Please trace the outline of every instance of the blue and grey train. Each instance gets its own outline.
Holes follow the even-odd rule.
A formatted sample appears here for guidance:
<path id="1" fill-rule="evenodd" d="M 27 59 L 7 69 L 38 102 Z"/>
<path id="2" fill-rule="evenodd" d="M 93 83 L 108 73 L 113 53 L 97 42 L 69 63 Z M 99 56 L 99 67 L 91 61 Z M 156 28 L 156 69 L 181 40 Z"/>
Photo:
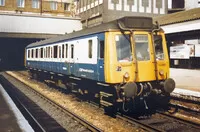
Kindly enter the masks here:
<path id="1" fill-rule="evenodd" d="M 169 61 L 167 48 L 164 31 L 160 28 L 158 24 L 154 24 L 152 18 L 146 17 L 125 17 L 90 28 L 64 35 L 31 44 L 26 47 L 25 60 L 26 60 L 25 64 L 33 77 L 42 80 L 50 80 L 59 85 L 64 85 L 66 89 L 77 92 L 85 97 L 98 100 L 99 104 L 107 109 L 113 109 L 125 112 L 137 111 L 142 109 L 146 110 L 168 103 L 170 94 L 175 89 L 175 83 L 173 79 L 169 78 Z"/>

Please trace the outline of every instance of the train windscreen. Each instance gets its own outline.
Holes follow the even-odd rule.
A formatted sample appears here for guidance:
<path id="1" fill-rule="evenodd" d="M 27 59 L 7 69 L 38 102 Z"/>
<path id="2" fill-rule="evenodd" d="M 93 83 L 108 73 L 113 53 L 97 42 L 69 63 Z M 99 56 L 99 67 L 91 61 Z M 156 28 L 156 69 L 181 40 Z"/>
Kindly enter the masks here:
<path id="1" fill-rule="evenodd" d="M 154 43 L 155 47 L 156 59 L 159 60 L 164 60 L 163 44 L 162 43 L 162 36 L 160 35 L 154 35 Z"/>
<path id="2" fill-rule="evenodd" d="M 130 36 L 126 34 L 119 34 L 121 35 L 116 35 L 115 38 L 117 53 L 117 60 L 120 62 L 132 61 L 133 57 L 132 56 L 131 49 Z"/>

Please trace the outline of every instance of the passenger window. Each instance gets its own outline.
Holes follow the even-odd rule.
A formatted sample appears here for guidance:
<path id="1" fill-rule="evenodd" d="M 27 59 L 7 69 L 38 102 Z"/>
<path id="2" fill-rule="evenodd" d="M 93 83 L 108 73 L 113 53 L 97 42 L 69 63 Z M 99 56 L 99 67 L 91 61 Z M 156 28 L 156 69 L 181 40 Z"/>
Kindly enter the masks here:
<path id="1" fill-rule="evenodd" d="M 28 58 L 30 58 L 30 50 L 28 50 Z"/>
<path id="2" fill-rule="evenodd" d="M 34 50 L 32 48 L 32 58 L 34 58 Z"/>
<path id="3" fill-rule="evenodd" d="M 104 58 L 104 40 L 103 40 L 101 41 L 100 42 L 100 58 Z"/>
<path id="4" fill-rule="evenodd" d="M 38 58 L 38 49 L 36 49 L 36 53 L 35 58 Z"/>
<path id="5" fill-rule="evenodd" d="M 65 48 L 64 50 L 64 43 L 62 46 L 62 58 L 64 58 L 64 55 L 65 51 L 64 53 Z"/>
<path id="6" fill-rule="evenodd" d="M 58 56 L 57 57 L 58 46 L 53 46 L 53 50 L 54 54 L 53 52 L 53 58 L 57 58 Z"/>
<path id="7" fill-rule="evenodd" d="M 68 44 L 64 45 L 66 46 L 65 48 L 66 52 L 65 50 L 66 55 L 65 53 L 65 58 L 69 57 L 68 56 Z"/>
<path id="8" fill-rule="evenodd" d="M 43 48 L 41 48 L 40 51 L 40 57 L 43 58 Z"/>
<path id="9" fill-rule="evenodd" d="M 92 58 L 92 40 L 89 40 L 88 42 L 89 46 L 88 49 L 89 47 L 88 52 L 88 57 L 91 58 Z"/>
<path id="10" fill-rule="evenodd" d="M 71 45 L 71 58 L 74 58 L 74 45 Z"/>

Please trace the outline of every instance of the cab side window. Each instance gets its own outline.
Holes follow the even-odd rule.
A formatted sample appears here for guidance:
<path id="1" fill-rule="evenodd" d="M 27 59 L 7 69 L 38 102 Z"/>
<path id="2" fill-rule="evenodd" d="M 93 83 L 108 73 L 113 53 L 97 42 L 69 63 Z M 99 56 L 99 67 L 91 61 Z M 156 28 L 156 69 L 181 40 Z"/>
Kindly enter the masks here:
<path id="1" fill-rule="evenodd" d="M 91 58 L 92 58 L 92 43 L 93 45 L 92 40 L 89 40 L 88 43 L 88 57 Z"/>
<path id="2" fill-rule="evenodd" d="M 100 58 L 104 58 L 104 40 L 103 40 L 101 41 L 100 42 Z"/>

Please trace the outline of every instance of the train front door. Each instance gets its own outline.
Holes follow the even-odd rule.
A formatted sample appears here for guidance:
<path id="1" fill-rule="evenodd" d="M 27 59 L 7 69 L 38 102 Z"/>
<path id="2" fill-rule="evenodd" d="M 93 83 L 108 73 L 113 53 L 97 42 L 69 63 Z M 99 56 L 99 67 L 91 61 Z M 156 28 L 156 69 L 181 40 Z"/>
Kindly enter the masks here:
<path id="1" fill-rule="evenodd" d="M 156 69 L 155 64 L 154 60 L 155 62 L 152 44 L 151 34 L 147 32 L 135 32 L 134 34 L 135 48 L 135 52 L 137 63 L 137 70 L 138 68 L 137 74 L 138 72 L 137 81 L 143 82 L 141 81 L 149 81 L 157 79 L 156 78 L 155 71 Z"/>

